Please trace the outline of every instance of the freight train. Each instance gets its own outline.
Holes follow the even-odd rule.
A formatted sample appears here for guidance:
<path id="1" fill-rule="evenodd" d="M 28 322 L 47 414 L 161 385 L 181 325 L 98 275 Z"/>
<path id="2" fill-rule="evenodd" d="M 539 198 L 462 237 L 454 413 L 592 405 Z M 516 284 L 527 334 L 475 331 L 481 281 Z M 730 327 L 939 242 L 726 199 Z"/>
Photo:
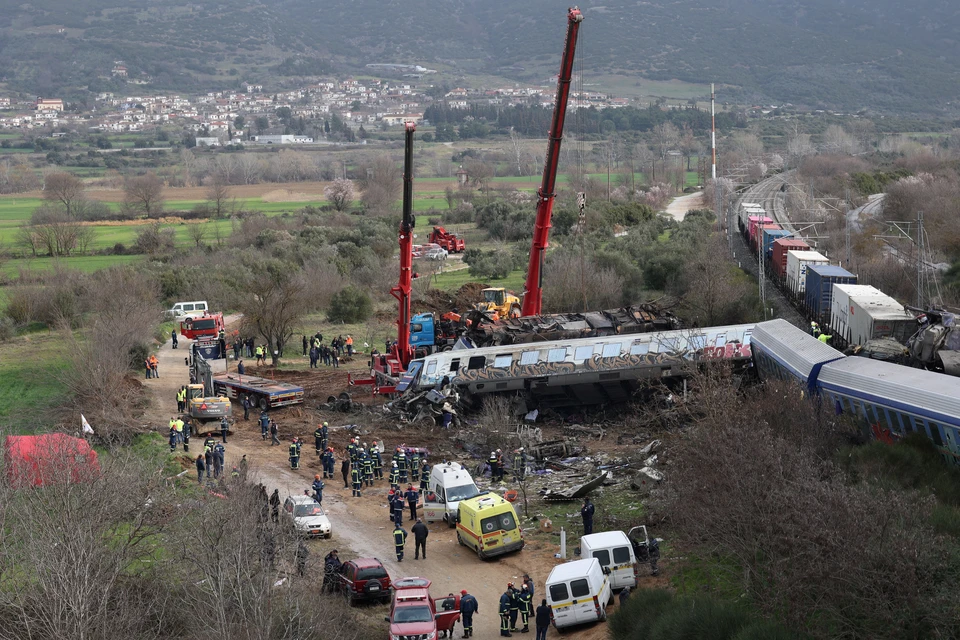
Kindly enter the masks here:
<path id="1" fill-rule="evenodd" d="M 766 272 L 788 300 L 809 320 L 817 322 L 822 331 L 832 336 L 832 342 L 839 347 L 861 347 L 872 341 L 890 337 L 903 345 L 920 329 L 917 317 L 894 299 L 874 287 L 859 284 L 857 276 L 837 265 L 831 264 L 829 258 L 810 247 L 806 241 L 787 230 L 762 213 L 763 209 L 756 204 L 740 202 L 737 226 L 759 262 L 763 262 Z"/>
<path id="2" fill-rule="evenodd" d="M 751 346 L 755 368 L 761 379 L 775 378 L 799 381 L 811 395 L 832 406 L 837 414 L 848 414 L 864 421 L 878 440 L 891 442 L 910 433 L 921 433 L 933 442 L 942 457 L 951 465 L 960 465 L 960 380 L 950 376 L 886 362 L 846 356 L 782 319 L 757 324 L 752 332 Z"/>

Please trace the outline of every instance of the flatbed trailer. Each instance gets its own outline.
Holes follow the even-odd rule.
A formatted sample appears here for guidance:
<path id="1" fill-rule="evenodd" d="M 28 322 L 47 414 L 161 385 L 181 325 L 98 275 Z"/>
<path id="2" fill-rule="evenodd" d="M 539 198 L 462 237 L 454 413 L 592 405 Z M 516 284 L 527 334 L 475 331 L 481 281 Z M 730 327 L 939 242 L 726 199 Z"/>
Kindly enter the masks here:
<path id="1" fill-rule="evenodd" d="M 214 388 L 218 395 L 222 395 L 239 401 L 244 394 L 250 394 L 252 405 L 263 410 L 304 403 L 304 389 L 300 386 L 250 375 L 234 373 L 217 373 L 213 375 Z"/>

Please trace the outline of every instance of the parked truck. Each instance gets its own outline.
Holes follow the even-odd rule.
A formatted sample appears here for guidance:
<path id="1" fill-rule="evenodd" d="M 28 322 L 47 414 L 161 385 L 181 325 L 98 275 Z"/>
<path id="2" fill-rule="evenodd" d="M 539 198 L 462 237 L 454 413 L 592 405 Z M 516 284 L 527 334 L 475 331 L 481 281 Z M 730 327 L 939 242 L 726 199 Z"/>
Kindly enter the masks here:
<path id="1" fill-rule="evenodd" d="M 218 395 L 222 395 L 235 400 L 239 400 L 245 395 L 249 396 L 253 405 L 263 410 L 303 403 L 304 399 L 304 389 L 300 386 L 245 374 L 222 372 L 213 375 L 214 388 Z"/>
<path id="2" fill-rule="evenodd" d="M 429 242 L 436 244 L 450 253 L 462 253 L 465 249 L 465 241 L 454 233 L 448 232 L 443 226 L 434 226 L 429 237 Z"/>

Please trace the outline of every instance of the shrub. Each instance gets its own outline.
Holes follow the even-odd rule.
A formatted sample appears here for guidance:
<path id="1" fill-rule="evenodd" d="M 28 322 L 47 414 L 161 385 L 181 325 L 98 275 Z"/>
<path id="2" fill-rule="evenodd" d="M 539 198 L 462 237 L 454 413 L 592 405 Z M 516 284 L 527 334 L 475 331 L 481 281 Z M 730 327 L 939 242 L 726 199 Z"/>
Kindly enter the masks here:
<path id="1" fill-rule="evenodd" d="M 619 609 L 610 617 L 609 624 L 610 637 L 615 640 L 638 639 L 647 637 L 653 625 L 673 599 L 673 595 L 668 591 L 657 589 L 639 589 L 632 592 L 625 606 Z"/>
<path id="2" fill-rule="evenodd" d="M 12 318 L 5 316 L 0 318 L 0 341 L 4 342 L 12 338 L 16 335 L 16 325 Z"/>
<path id="3" fill-rule="evenodd" d="M 729 640 L 749 623 L 749 617 L 744 611 L 734 606 L 706 597 L 678 598 L 656 621 L 650 629 L 649 640 Z"/>
<path id="4" fill-rule="evenodd" d="M 368 294 L 352 286 L 347 286 L 332 296 L 328 313 L 328 318 L 331 322 L 354 323 L 365 321 L 372 314 L 372 302 Z"/>

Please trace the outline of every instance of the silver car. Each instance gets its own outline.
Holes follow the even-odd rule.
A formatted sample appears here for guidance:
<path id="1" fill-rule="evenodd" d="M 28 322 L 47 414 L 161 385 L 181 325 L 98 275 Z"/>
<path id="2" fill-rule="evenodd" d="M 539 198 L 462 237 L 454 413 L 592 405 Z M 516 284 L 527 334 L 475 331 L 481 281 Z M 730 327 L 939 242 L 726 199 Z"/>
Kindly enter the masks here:
<path id="1" fill-rule="evenodd" d="M 445 260 L 448 256 L 448 251 L 442 248 L 432 248 L 424 253 L 424 257 L 431 260 Z"/>
<path id="2" fill-rule="evenodd" d="M 311 497 L 306 495 L 287 497 L 284 503 L 283 511 L 292 521 L 298 532 L 307 537 L 320 537 L 331 538 L 333 533 L 330 521 L 323 511 L 322 506 Z"/>

